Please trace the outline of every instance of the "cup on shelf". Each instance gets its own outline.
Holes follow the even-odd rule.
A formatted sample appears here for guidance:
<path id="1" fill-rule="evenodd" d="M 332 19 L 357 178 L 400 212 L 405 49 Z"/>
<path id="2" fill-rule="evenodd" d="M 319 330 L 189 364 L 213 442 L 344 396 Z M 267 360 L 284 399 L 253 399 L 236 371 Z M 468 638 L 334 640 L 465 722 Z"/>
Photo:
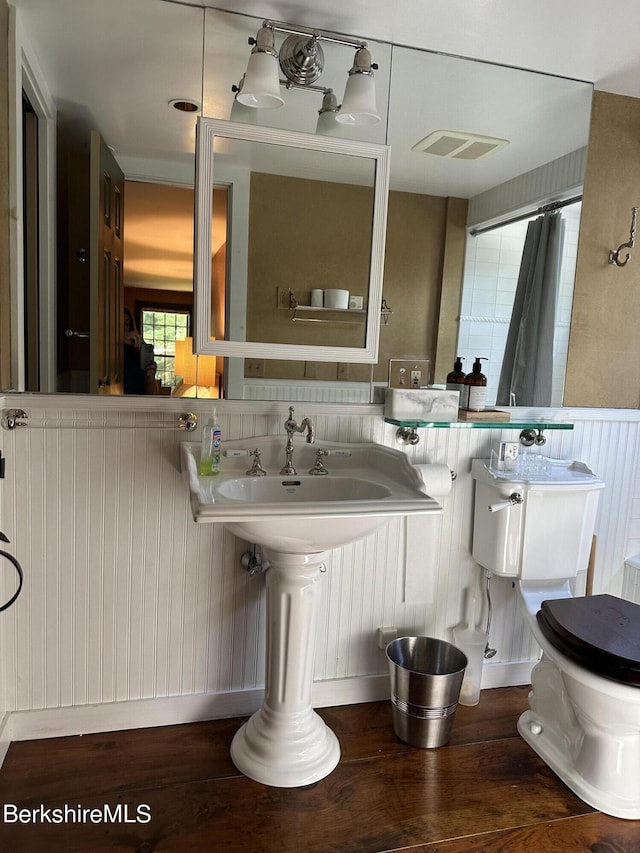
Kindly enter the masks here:
<path id="1" fill-rule="evenodd" d="M 349 291 L 341 289 L 326 289 L 324 292 L 324 308 L 341 309 L 349 309 Z"/>
<path id="2" fill-rule="evenodd" d="M 321 289 L 311 289 L 311 296 L 310 305 L 313 307 L 323 307 L 324 303 L 324 291 Z"/>

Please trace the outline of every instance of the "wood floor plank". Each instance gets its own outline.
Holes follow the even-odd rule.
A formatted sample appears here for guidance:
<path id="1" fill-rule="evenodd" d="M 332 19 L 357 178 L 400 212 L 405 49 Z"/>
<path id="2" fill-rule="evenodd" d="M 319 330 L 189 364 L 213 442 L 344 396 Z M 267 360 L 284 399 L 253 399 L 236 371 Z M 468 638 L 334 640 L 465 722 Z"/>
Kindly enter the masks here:
<path id="1" fill-rule="evenodd" d="M 51 800 L 67 800 L 93 794 L 154 786 L 171 785 L 183 782 L 240 775 L 230 759 L 229 748 L 233 736 L 246 717 L 190 724 L 11 743 L 0 776 L 0 802 L 13 801 L 26 805 L 40 801 L 45 794 Z"/>
<path id="2" fill-rule="evenodd" d="M 533 853 L 620 853 L 640 853 L 640 827 L 637 821 L 622 820 L 595 812 L 586 815 L 490 833 L 408 848 L 403 846 L 402 853 Z M 380 853 L 399 853 L 399 851 L 380 851 Z"/>
<path id="3" fill-rule="evenodd" d="M 319 713 L 336 734 L 341 745 L 343 760 L 350 760 L 382 754 L 402 752 L 410 748 L 396 737 L 393 731 L 391 703 L 386 701 L 319 709 Z M 450 741 L 451 745 L 514 737 L 519 737 L 516 726 L 517 719 L 528 707 L 529 686 L 522 687 L 500 688 L 482 691 L 480 703 L 476 706 L 470 707 L 459 705 L 457 709 Z"/>
<path id="4" fill-rule="evenodd" d="M 590 812 L 589 808 L 566 789 L 520 738 L 432 750 L 421 750 L 340 764 L 328 778 L 307 789 L 271 789 L 240 777 L 128 791 L 116 796 L 83 798 L 83 807 L 100 807 L 104 802 L 128 804 L 132 815 L 140 804 L 148 804 L 153 818 L 149 824 L 83 825 L 63 828 L 68 846 L 60 846 L 60 826 L 2 826 L 0 837 L 0 849 L 9 849 L 9 844 L 28 850 L 89 850 L 228 851 L 312 853 L 373 853 L 534 824 Z"/>

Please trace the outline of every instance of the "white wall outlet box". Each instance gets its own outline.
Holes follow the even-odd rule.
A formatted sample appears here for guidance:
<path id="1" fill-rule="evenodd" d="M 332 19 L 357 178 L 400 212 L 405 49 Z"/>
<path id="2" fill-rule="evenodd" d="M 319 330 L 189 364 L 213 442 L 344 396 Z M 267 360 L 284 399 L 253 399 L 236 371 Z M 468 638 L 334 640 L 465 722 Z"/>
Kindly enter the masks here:
<path id="1" fill-rule="evenodd" d="M 388 384 L 390 388 L 398 388 L 402 389 L 417 388 L 426 388 L 430 383 L 430 361 L 425 359 L 418 359 L 414 360 L 404 359 L 390 359 L 389 364 L 389 369 Z"/>
<path id="2" fill-rule="evenodd" d="M 388 388 L 385 391 L 385 417 L 393 420 L 408 421 L 430 421 L 441 422 L 456 421 L 458 414 L 459 392 L 435 389 L 404 389 Z"/>

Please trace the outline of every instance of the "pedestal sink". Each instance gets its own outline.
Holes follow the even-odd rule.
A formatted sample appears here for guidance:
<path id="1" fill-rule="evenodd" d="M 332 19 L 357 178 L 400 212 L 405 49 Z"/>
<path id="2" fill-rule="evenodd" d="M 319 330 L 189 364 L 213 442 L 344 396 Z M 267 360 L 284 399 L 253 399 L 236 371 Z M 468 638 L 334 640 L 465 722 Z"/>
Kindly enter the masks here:
<path id="1" fill-rule="evenodd" d="M 220 474 L 212 477 L 197 476 L 198 444 L 182 443 L 182 469 L 188 486 L 193 516 L 196 522 L 218 522 L 247 542 L 261 545 L 271 565 L 266 574 L 267 615 L 265 699 L 262 706 L 235 735 L 230 754 L 238 769 L 253 780 L 276 787 L 298 787 L 311 784 L 329 775 L 341 758 L 338 739 L 311 707 L 318 596 L 326 551 L 364 537 L 395 515 L 439 513 L 442 507 L 423 491 L 421 478 L 401 451 L 370 443 L 361 444 L 320 442 L 295 446 L 294 464 L 299 474 L 284 476 L 278 473 L 283 464 L 285 440 L 277 435 L 226 442 Z M 258 448 L 267 476 L 247 477 L 249 455 L 236 455 Z M 310 476 L 317 449 L 330 451 L 325 463 L 330 473 L 323 476 Z"/>

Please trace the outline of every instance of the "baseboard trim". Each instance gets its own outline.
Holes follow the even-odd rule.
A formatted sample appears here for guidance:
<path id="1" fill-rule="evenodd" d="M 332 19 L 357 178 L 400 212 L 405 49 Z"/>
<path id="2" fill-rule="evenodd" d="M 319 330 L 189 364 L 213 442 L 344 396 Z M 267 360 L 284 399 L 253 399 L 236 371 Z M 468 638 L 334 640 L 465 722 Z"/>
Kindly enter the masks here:
<path id="1" fill-rule="evenodd" d="M 259 708 L 265 692 L 259 688 L 220 693 L 198 694 L 78 706 L 15 711 L 5 716 L 0 726 L 0 753 L 4 759 L 5 750 L 1 752 L 4 742 L 30 740 L 130 729 L 163 726 L 249 715 Z M 387 675 L 374 675 L 315 682 L 311 699 L 315 707 L 326 707 L 389 699 L 389 680 Z M 489 661 L 484 665 L 482 689 L 529 684 L 531 668 L 537 661 L 524 661 L 509 663 L 493 663 Z"/>
<path id="2" fill-rule="evenodd" d="M 526 685 L 531 683 L 531 672 L 533 668 L 538 662 L 538 658 L 534 659 L 519 661 L 501 662 L 484 661 L 481 685 L 481 689 L 488 689 L 512 686 Z"/>
<path id="3" fill-rule="evenodd" d="M 12 740 L 11 715 L 9 712 L 5 712 L 0 720 L 0 767 L 1 767 L 10 746 Z"/>

